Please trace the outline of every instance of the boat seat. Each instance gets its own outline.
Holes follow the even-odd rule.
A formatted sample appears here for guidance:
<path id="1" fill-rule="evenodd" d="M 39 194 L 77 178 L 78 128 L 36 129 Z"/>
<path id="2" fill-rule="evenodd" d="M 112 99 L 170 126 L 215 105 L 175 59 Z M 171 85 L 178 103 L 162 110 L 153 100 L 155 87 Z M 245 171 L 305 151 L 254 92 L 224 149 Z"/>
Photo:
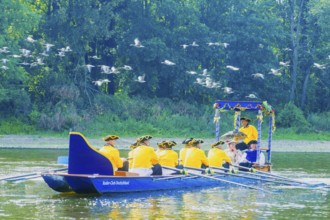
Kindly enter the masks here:
<path id="1" fill-rule="evenodd" d="M 115 176 L 139 176 L 139 174 L 137 173 L 130 172 L 124 171 L 115 171 Z"/>
<path id="2" fill-rule="evenodd" d="M 69 151 L 68 168 L 68 174 L 89 174 L 110 175 L 114 175 L 114 171 L 112 163 L 109 159 L 100 153 L 97 149 L 93 148 L 87 140 L 81 133 L 77 132 L 71 132 L 70 135 Z"/>

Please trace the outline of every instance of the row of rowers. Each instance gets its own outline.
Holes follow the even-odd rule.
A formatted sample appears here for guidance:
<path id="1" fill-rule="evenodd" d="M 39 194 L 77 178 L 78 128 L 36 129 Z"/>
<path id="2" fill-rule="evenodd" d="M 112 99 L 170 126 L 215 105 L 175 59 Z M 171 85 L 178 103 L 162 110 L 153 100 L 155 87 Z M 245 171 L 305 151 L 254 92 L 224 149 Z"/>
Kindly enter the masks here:
<path id="1" fill-rule="evenodd" d="M 110 135 L 104 138 L 106 144 L 98 151 L 103 155 L 107 157 L 112 163 L 115 170 L 127 171 L 137 173 L 141 176 L 160 175 L 168 175 L 176 172 L 165 168 L 166 167 L 178 168 L 180 169 L 184 167 L 202 168 L 211 167 L 223 167 L 228 168 L 231 164 L 251 167 L 257 160 L 256 141 L 250 141 L 249 146 L 251 147 L 246 151 L 244 153 L 236 149 L 236 143 L 233 139 L 227 142 L 228 148 L 224 150 L 222 148 L 225 143 L 223 141 L 219 141 L 211 145 L 211 148 L 206 156 L 205 151 L 200 148 L 204 140 L 199 139 L 189 138 L 183 141 L 184 147 L 180 150 L 179 154 L 171 148 L 176 145 L 176 141 L 164 141 L 157 144 L 159 148 L 155 151 L 153 147 L 150 146 L 150 140 L 153 137 L 148 135 L 138 138 L 136 142 L 130 146 L 131 150 L 128 154 L 128 159 L 122 158 L 121 159 L 119 151 L 115 146 L 116 144 L 116 140 L 120 138 L 115 135 Z M 261 152 L 260 157 L 259 164 L 263 165 L 265 160 L 264 156 Z"/>

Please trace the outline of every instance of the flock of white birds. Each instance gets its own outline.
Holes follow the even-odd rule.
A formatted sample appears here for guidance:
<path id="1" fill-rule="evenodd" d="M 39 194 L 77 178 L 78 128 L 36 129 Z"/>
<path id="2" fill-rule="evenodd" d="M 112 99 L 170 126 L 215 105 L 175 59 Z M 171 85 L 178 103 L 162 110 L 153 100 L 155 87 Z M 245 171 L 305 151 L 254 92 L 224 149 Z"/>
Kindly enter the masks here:
<path id="1" fill-rule="evenodd" d="M 43 51 L 37 55 L 30 50 L 23 48 L 19 49 L 20 53 L 18 54 L 10 53 L 9 48 L 5 46 L 0 49 L 0 54 L 6 55 L 1 59 L 2 65 L 0 68 L 3 72 L 9 69 L 7 64 L 13 60 L 11 59 L 17 59 L 20 61 L 14 61 L 16 64 L 32 68 L 37 66 L 46 65 L 43 61 L 45 57 L 49 56 L 50 52 L 55 45 L 48 43 L 42 43 Z M 213 80 L 210 75 L 207 68 L 201 71 L 193 70 L 187 70 L 186 73 L 192 75 L 200 76 L 196 78 L 195 83 L 204 87 L 212 89 L 213 88 L 221 88 L 221 83 Z M 104 65 L 97 65 L 100 69 L 101 73 L 106 74 L 118 74 L 122 71 L 131 71 L 134 69 L 130 66 L 126 65 L 119 67 Z M 278 69 L 271 68 L 269 74 L 277 76 L 282 76 L 283 69 L 290 67 L 290 61 L 283 62 L 281 61 Z M 62 48 L 57 49 L 55 55 L 59 57 L 64 57 L 68 53 L 72 51 L 69 45 Z M 213 42 L 209 42 L 205 45 L 212 47 L 221 47 L 226 48 L 230 46 L 230 43 Z M 138 38 L 135 38 L 133 44 L 129 45 L 139 49 L 145 47 Z M 185 51 L 188 47 L 195 48 L 201 46 L 195 41 L 190 44 L 184 44 L 180 45 Z M 96 81 L 92 81 L 96 86 L 101 86 L 105 83 L 109 83 L 111 81 L 107 79 L 100 79 Z M 323 71 L 327 68 L 327 64 L 314 63 L 312 66 Z M 145 74 L 137 76 L 137 77 L 134 81 L 141 83 L 146 83 Z M 265 75 L 262 73 L 255 73 L 251 75 L 255 79 L 265 79 Z M 177 64 L 170 60 L 166 59 L 160 63 L 169 66 L 174 66 Z M 223 89 L 224 93 L 229 94 L 234 93 L 233 88 L 224 86 Z M 241 68 L 230 65 L 224 66 L 230 71 L 239 71 Z M 27 42 L 34 44 L 39 41 L 33 39 L 33 35 L 29 35 L 26 39 Z M 92 64 L 86 64 L 85 67 L 90 74 L 96 66 Z M 252 93 L 244 97 L 254 99 L 259 98 L 253 93 Z M 88 57 L 92 60 L 100 60 L 101 58 L 96 55 Z M 284 48 L 283 51 L 291 51 L 291 48 Z M 329 55 L 328 59 L 330 59 Z"/>

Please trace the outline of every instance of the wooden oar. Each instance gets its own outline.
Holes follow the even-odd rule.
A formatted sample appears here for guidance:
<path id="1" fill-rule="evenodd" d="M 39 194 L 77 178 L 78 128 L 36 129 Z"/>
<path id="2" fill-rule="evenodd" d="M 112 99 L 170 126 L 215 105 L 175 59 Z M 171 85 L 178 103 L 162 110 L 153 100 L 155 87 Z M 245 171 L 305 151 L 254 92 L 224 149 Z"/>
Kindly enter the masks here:
<path id="1" fill-rule="evenodd" d="M 235 167 L 247 170 L 251 172 L 255 172 L 260 173 L 268 177 L 275 178 L 275 179 L 284 180 L 293 183 L 297 183 L 302 184 L 311 187 L 329 186 L 327 184 L 323 183 L 317 184 L 313 184 L 301 181 L 296 180 L 289 178 L 277 175 L 270 173 L 257 170 L 253 168 L 249 168 L 241 166 L 236 165 L 232 165 Z"/>
<path id="2" fill-rule="evenodd" d="M 7 181 L 18 181 L 22 179 L 22 178 L 27 179 L 32 179 L 40 176 L 41 173 L 46 172 L 53 172 L 64 171 L 68 169 L 69 168 L 63 168 L 59 169 L 51 170 L 41 171 L 33 173 L 26 174 L 14 176 L 11 177 L 1 178 L 0 181 L 6 180 Z"/>
<path id="3" fill-rule="evenodd" d="M 249 179 L 252 179 L 260 181 L 275 183 L 286 185 L 292 185 L 292 183 L 279 181 L 272 179 L 264 179 L 259 177 L 266 177 L 264 176 L 255 176 L 257 177 L 249 176 L 251 174 L 249 173 L 244 172 L 232 173 L 230 169 L 217 167 L 211 167 L 213 166 L 209 167 L 215 170 L 228 171 L 228 172 L 224 173 L 228 175 L 229 175 L 241 177 Z M 214 171 L 212 172 L 216 173 L 220 174 L 221 173 L 220 172 Z M 225 174 L 222 172 L 221 174 L 223 174 Z M 244 174 L 248 174 L 248 175 L 244 175 Z M 268 178 L 267 176 L 266 178 Z"/>
<path id="4" fill-rule="evenodd" d="M 265 190 L 264 189 L 251 186 L 235 182 L 230 181 L 217 178 L 200 174 L 192 173 L 188 173 L 191 175 L 200 177 L 215 180 L 221 182 L 229 183 L 230 184 L 239 186 L 256 190 L 258 190 L 269 193 L 273 193 L 271 191 Z M 183 170 L 175 168 L 164 166 L 162 166 L 163 168 L 175 171 L 181 171 Z M 186 167 L 184 168 L 191 169 L 201 171 L 205 171 L 202 169 L 194 168 L 190 167 Z"/>

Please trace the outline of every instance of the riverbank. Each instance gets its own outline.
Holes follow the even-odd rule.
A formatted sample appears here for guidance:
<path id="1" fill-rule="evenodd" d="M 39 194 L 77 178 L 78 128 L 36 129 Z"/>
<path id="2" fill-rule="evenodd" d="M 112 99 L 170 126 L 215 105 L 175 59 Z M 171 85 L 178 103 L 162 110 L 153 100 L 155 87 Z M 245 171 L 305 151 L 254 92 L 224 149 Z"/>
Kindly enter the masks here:
<path id="1" fill-rule="evenodd" d="M 68 149 L 68 138 L 54 137 L 44 137 L 36 135 L 2 135 L 0 138 L 0 148 L 34 148 L 57 149 Z M 275 152 L 330 152 L 330 141 L 318 141 L 296 140 L 273 140 L 272 145 L 272 150 Z M 163 140 L 173 140 L 179 143 L 174 149 L 176 150 L 182 148 L 182 138 L 156 138 L 151 139 L 151 145 L 156 147 L 158 142 L 160 142 Z M 131 143 L 135 142 L 135 138 L 129 138 L 121 137 L 117 142 L 117 147 L 120 149 L 129 149 L 128 147 Z M 104 141 L 100 139 L 91 139 L 87 137 L 92 146 L 99 147 L 103 145 Z M 204 139 L 203 149 L 208 150 L 211 143 L 213 143 L 215 139 Z M 267 147 L 267 140 L 262 140 L 262 147 L 265 148 Z"/>

